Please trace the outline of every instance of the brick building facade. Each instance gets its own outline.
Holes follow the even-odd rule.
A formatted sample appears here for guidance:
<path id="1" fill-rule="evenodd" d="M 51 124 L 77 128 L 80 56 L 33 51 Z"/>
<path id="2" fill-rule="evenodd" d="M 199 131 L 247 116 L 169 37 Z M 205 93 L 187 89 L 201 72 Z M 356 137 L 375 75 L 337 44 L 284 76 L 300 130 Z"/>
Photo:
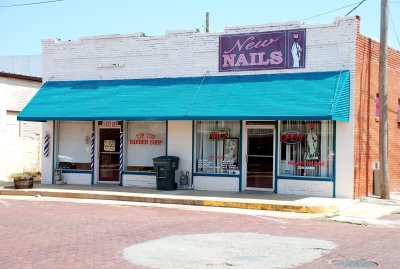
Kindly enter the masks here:
<path id="1" fill-rule="evenodd" d="M 197 30 L 167 32 L 165 36 L 148 37 L 143 33 L 136 34 L 83 37 L 77 41 L 43 40 L 43 75 L 45 83 L 34 100 L 19 116 L 21 120 L 45 121 L 43 136 L 50 137 L 50 156 L 43 159 L 42 183 L 55 184 L 54 174 L 56 169 L 63 169 L 65 180 L 71 184 L 94 184 L 106 182 L 127 186 L 156 187 L 158 183 L 151 159 L 160 155 L 174 155 L 180 157 L 179 168 L 175 174 L 176 180 L 189 174 L 189 183 L 194 189 L 230 191 L 256 190 L 292 194 L 332 197 L 361 197 L 372 193 L 373 162 L 377 161 L 378 124 L 375 120 L 375 97 L 378 90 L 378 44 L 359 34 L 359 17 L 342 17 L 331 24 L 317 25 L 305 25 L 301 22 L 234 27 L 227 28 L 221 33 L 201 33 Z M 390 151 L 392 190 L 399 190 L 400 186 L 396 154 L 400 145 L 396 142 L 399 89 L 398 83 L 399 52 L 391 51 L 389 64 L 390 134 Z M 281 37 L 287 47 L 267 52 L 270 44 L 279 42 Z M 265 65 L 276 65 L 271 69 Z"/>
<path id="2" fill-rule="evenodd" d="M 354 197 L 362 197 L 372 194 L 374 189 L 374 181 L 373 170 L 379 160 L 379 120 L 376 116 L 377 105 L 376 104 L 379 91 L 379 59 L 380 51 L 379 42 L 373 40 L 360 34 L 358 29 L 357 36 L 356 65 L 355 96 L 355 132 L 354 136 L 355 144 L 354 150 L 355 154 L 354 159 L 355 166 L 354 171 Z M 400 191 L 400 168 L 399 164 L 400 156 L 400 141 L 398 138 L 400 135 L 399 115 L 400 93 L 400 52 L 389 48 L 388 55 L 388 105 L 389 157 L 389 171 L 391 191 Z"/>

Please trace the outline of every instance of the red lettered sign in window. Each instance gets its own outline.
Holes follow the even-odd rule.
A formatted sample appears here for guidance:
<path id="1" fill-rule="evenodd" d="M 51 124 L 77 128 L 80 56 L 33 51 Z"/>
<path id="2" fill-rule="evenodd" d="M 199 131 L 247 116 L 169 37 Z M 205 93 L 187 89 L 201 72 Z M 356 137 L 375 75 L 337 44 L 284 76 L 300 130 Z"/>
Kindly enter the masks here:
<path id="1" fill-rule="evenodd" d="M 211 140 L 221 140 L 227 138 L 229 138 L 230 132 L 230 130 L 228 129 L 210 129 L 209 132 L 208 139 Z"/>

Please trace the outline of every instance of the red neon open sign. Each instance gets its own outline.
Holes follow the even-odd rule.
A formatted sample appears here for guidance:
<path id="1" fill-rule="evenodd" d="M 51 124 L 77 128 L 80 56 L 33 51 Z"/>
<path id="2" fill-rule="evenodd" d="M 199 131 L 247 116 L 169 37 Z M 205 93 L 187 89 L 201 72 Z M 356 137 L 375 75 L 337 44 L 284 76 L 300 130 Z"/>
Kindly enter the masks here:
<path id="1" fill-rule="evenodd" d="M 304 134 L 298 131 L 289 131 L 291 130 L 283 132 L 280 136 L 280 140 L 284 143 L 289 144 L 298 144 L 302 142 L 304 138 Z"/>

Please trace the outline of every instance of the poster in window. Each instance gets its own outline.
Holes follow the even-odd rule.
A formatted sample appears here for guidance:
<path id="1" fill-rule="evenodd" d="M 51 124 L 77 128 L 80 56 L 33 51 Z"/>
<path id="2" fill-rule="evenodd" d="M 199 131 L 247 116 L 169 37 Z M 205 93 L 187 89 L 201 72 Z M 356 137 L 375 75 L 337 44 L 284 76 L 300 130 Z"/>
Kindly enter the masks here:
<path id="1" fill-rule="evenodd" d="M 104 140 L 104 151 L 110 152 L 114 152 L 115 150 L 115 140 Z"/>
<path id="2" fill-rule="evenodd" d="M 319 160 L 320 156 L 319 144 L 319 139 L 318 139 L 320 132 L 320 123 L 310 122 L 307 127 L 307 132 L 305 136 L 305 140 L 306 148 L 304 158 L 306 160 L 311 160 L 316 161 L 314 160 Z"/>
<path id="3" fill-rule="evenodd" d="M 237 138 L 226 138 L 224 139 L 223 158 L 223 168 L 226 169 L 237 169 L 238 167 L 238 146 L 239 139 Z"/>

